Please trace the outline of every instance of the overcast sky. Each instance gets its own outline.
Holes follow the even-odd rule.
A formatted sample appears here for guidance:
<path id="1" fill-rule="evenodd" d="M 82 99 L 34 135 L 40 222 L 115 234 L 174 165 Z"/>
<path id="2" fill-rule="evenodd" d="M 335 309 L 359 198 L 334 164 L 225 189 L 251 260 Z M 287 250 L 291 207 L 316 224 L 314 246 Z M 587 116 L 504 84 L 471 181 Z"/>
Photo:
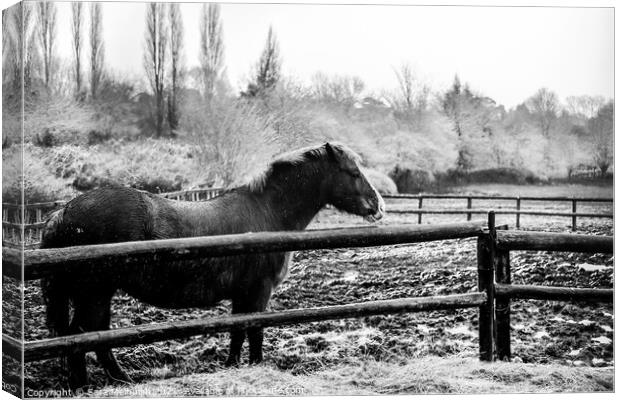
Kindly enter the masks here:
<path id="1" fill-rule="evenodd" d="M 433 90 L 442 90 L 448 87 L 456 73 L 475 90 L 509 107 L 517 105 L 543 86 L 555 90 L 562 99 L 568 96 L 584 94 L 613 97 L 614 83 L 614 16 L 612 8 L 477 7 L 354 5 L 244 4 L 222 4 L 226 64 L 230 83 L 237 88 L 244 86 L 264 45 L 269 25 L 273 26 L 280 43 L 284 72 L 306 81 L 317 71 L 360 76 L 370 91 L 393 88 L 397 85 L 393 68 L 405 62 L 411 63 Z M 140 78 L 143 74 L 142 52 L 145 26 L 145 3 L 116 2 L 103 4 L 103 31 L 107 66 L 119 73 Z M 201 4 L 187 3 L 181 5 L 185 34 L 185 59 L 188 66 L 198 65 L 198 48 L 200 37 L 198 27 Z M 59 3 L 58 51 L 65 57 L 70 58 L 70 3 Z"/>

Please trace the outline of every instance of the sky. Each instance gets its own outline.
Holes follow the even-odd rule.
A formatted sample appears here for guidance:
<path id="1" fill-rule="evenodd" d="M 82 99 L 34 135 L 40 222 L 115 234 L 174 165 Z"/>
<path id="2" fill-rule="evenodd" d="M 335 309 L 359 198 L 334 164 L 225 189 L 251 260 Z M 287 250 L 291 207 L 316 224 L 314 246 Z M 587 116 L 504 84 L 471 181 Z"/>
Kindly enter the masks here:
<path id="1" fill-rule="evenodd" d="M 225 61 L 229 80 L 235 89 L 244 88 L 265 44 L 268 27 L 272 25 L 280 44 L 284 73 L 308 83 L 313 74 L 320 71 L 330 74 L 361 76 L 370 92 L 395 89 L 397 85 L 394 69 L 406 62 L 411 64 L 420 78 L 436 92 L 448 88 L 456 74 L 474 90 L 508 107 L 514 107 L 543 87 L 553 90 L 563 99 L 572 95 L 600 95 L 612 99 L 614 92 L 614 14 L 612 8 L 498 7 L 375 5 L 265 4 L 222 4 L 221 13 L 224 31 Z M 116 74 L 138 78 L 144 76 L 142 59 L 145 27 L 145 3 L 111 2 L 103 4 L 103 29 L 106 63 Z M 183 3 L 181 7 L 185 32 L 185 62 L 189 67 L 198 65 L 200 3 Z M 70 4 L 58 2 L 58 53 L 67 59 L 71 58 L 70 25 Z"/>

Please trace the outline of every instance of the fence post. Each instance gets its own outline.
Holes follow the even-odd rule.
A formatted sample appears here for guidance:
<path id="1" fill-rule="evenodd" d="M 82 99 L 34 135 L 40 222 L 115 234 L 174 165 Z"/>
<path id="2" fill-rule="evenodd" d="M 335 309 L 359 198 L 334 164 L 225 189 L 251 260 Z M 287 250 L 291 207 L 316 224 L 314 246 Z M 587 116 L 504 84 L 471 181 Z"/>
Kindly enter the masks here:
<path id="1" fill-rule="evenodd" d="M 421 212 L 421 210 L 423 206 L 423 198 L 420 194 L 419 199 L 418 208 Z M 422 213 L 420 212 L 418 212 L 418 224 L 421 224 L 422 222 Z"/>
<path id="2" fill-rule="evenodd" d="M 479 357 L 481 361 L 494 361 L 494 350 L 496 331 L 495 323 L 494 296 L 494 274 L 495 240 L 496 236 L 495 229 L 495 215 L 492 210 L 488 215 L 488 233 L 479 236 L 477 244 L 478 276 L 478 291 L 487 293 L 487 299 L 485 304 L 479 307 Z"/>
<path id="3" fill-rule="evenodd" d="M 577 201 L 574 197 L 572 200 L 572 214 L 573 212 L 572 221 L 572 231 L 576 231 L 576 225 L 577 217 L 575 214 L 577 210 Z"/>
<path id="4" fill-rule="evenodd" d="M 520 217 L 521 201 L 520 196 L 517 196 L 516 203 L 516 211 L 517 209 L 516 218 L 516 228 L 519 229 L 520 227 Z"/>
<path id="5" fill-rule="evenodd" d="M 473 198 L 469 197 L 467 199 L 467 208 L 469 211 L 472 207 L 472 199 Z M 472 214 L 470 213 L 472 212 L 468 212 L 467 215 L 467 221 L 471 221 Z"/>
<path id="6" fill-rule="evenodd" d="M 500 360 L 509 361 L 511 357 L 511 353 L 510 308 L 510 298 L 497 298 L 495 310 L 496 326 L 496 338 L 497 358 Z M 495 278 L 497 283 L 506 284 L 511 284 L 510 251 L 495 248 Z"/>

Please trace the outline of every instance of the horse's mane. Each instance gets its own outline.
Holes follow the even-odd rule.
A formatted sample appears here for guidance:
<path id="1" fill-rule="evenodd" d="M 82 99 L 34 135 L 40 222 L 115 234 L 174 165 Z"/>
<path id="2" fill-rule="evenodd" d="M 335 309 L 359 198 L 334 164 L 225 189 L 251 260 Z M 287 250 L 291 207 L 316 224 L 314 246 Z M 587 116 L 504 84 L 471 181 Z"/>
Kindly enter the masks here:
<path id="1" fill-rule="evenodd" d="M 326 144 L 315 146 L 311 146 L 284 153 L 275 157 L 266 169 L 261 173 L 253 178 L 247 183 L 240 187 L 252 192 L 259 193 L 265 189 L 273 175 L 275 170 L 280 167 L 293 166 L 299 166 L 317 160 L 326 159 L 328 156 Z M 351 161 L 357 164 L 361 163 L 361 157 L 347 146 L 341 143 L 334 142 L 329 144 L 334 150 L 338 152 L 340 157 Z"/>

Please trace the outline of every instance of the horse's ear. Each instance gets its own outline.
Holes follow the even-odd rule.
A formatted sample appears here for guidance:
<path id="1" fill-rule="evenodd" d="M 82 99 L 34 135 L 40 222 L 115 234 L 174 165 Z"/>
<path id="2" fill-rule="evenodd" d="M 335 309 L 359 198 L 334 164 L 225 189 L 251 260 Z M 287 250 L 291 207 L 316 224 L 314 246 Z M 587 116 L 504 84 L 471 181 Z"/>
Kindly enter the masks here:
<path id="1" fill-rule="evenodd" d="M 325 145 L 326 151 L 329 158 L 333 160 L 337 160 L 338 158 L 337 153 L 337 149 L 328 142 L 326 142 Z"/>

